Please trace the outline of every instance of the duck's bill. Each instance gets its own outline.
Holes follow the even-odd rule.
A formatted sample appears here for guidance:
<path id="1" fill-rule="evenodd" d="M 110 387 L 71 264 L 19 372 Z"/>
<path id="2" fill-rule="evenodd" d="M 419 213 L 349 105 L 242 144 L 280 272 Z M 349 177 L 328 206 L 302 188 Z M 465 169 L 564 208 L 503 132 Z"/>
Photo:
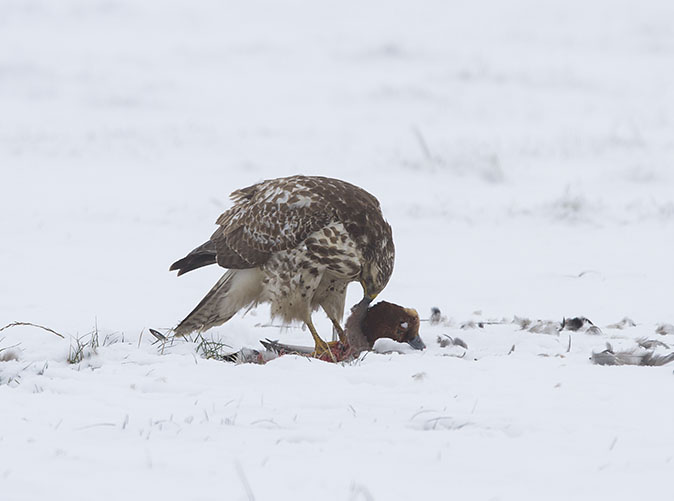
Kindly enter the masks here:
<path id="1" fill-rule="evenodd" d="M 426 347 L 425 343 L 422 340 L 419 335 L 418 335 L 413 338 L 407 342 L 411 347 L 417 350 L 424 350 Z"/>

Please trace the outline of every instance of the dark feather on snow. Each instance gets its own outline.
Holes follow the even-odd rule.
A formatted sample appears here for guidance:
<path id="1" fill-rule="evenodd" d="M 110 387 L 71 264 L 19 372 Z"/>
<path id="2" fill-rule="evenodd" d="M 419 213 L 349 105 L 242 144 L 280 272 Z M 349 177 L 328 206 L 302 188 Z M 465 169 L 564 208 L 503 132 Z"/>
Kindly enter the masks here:
<path id="1" fill-rule="evenodd" d="M 440 323 L 442 321 L 442 317 L 441 310 L 437 307 L 432 307 L 431 311 L 430 323 L 433 325 Z"/>
<path id="2" fill-rule="evenodd" d="M 564 318 L 561 325 L 562 330 L 577 331 L 583 327 L 588 324 L 593 325 L 595 324 L 585 317 L 575 317 L 571 318 Z"/>

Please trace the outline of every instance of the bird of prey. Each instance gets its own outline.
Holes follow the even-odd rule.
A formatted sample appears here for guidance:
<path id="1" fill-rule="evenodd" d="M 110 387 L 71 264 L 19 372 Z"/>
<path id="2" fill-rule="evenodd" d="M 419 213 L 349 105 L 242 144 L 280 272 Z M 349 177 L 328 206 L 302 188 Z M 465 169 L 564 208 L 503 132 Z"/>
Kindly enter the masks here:
<path id="1" fill-rule="evenodd" d="M 328 345 L 318 334 L 312 322 L 312 312 L 321 307 L 330 319 L 341 340 L 346 342 L 340 321 L 343 317 L 347 284 L 358 280 L 364 289 L 364 302 L 370 302 L 386 287 L 393 270 L 395 254 L 391 226 L 384 220 L 378 199 L 364 190 L 344 181 L 325 177 L 296 175 L 290 177 L 267 180 L 231 193 L 233 205 L 216 220 L 217 228 L 210 239 L 170 266 L 170 270 L 178 270 L 178 275 L 215 263 L 228 270 L 197 306 L 174 330 L 175 335 L 182 336 L 195 331 L 201 332 L 228 321 L 241 309 L 253 307 L 260 303 L 270 303 L 272 316 L 287 322 L 298 321 L 304 322 L 312 334 L 317 355 L 331 354 Z"/>

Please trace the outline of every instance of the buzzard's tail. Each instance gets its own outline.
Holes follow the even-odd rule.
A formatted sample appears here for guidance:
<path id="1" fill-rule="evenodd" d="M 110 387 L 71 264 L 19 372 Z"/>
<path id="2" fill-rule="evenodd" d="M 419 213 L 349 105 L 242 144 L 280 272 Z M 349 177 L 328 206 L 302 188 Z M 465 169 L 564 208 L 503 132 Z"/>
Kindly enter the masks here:
<path id="1" fill-rule="evenodd" d="M 195 331 L 201 332 L 224 323 L 230 319 L 240 310 L 258 302 L 262 291 L 262 271 L 258 268 L 238 270 L 230 270 L 226 272 L 196 307 L 174 330 L 174 335 L 183 336 Z"/>
<path id="2" fill-rule="evenodd" d="M 170 271 L 178 270 L 178 276 L 198 268 L 216 263 L 217 259 L 217 255 L 215 243 L 210 240 L 196 248 L 183 258 L 177 261 L 170 266 Z"/>

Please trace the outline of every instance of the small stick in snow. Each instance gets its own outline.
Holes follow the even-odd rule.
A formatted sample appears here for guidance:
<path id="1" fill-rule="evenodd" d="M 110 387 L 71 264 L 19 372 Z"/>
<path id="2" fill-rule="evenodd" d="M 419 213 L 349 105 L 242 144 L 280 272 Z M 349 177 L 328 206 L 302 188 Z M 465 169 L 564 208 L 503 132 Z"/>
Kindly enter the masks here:
<path id="1" fill-rule="evenodd" d="M 417 127 L 413 127 L 412 129 L 415 136 L 426 159 L 426 160 L 433 161 L 433 156 L 423 135 L 421 131 Z"/>
<path id="2" fill-rule="evenodd" d="M 0 327 L 0 331 L 13 327 L 18 326 L 31 326 L 39 328 L 52 333 L 58 336 L 63 339 L 66 337 L 59 333 L 54 330 L 47 327 L 32 323 L 28 322 L 13 322 L 1 328 Z"/>
<path id="3" fill-rule="evenodd" d="M 242 484 L 246 493 L 247 497 L 249 501 L 255 501 L 255 497 L 251 487 L 240 463 L 237 460 L 235 463 L 236 470 Z"/>

